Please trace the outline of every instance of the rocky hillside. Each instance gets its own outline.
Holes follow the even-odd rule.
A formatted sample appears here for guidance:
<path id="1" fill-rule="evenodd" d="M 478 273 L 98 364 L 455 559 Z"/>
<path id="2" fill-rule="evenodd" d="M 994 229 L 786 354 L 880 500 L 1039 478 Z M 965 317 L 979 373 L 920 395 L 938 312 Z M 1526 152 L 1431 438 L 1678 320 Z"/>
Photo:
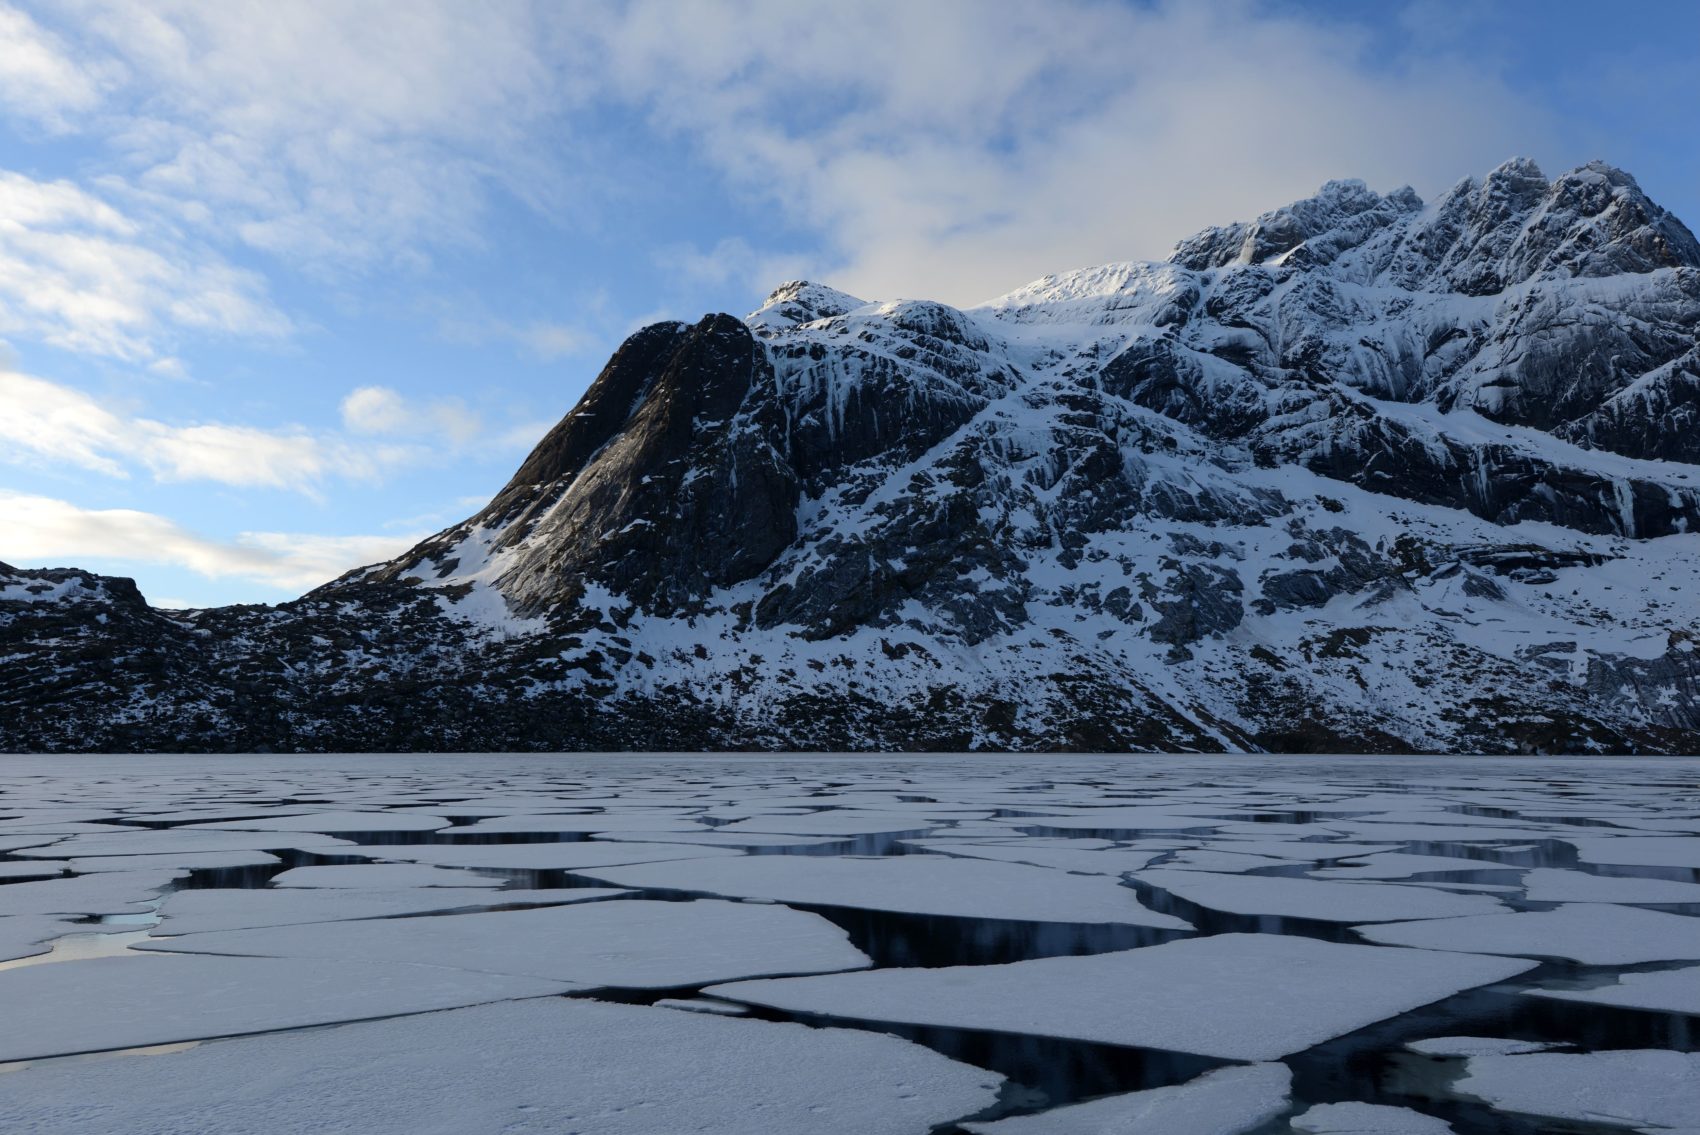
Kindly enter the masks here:
<path id="1" fill-rule="evenodd" d="M 1700 243 L 1621 171 L 1595 163 L 1553 179 L 1517 160 L 1425 204 L 1407 188 L 1382 197 L 1358 182 L 1330 182 L 1312 199 L 1182 241 L 1167 262 L 1115 264 L 1047 278 L 972 310 L 913 300 L 871 303 L 813 283 L 782 285 L 755 314 L 649 327 L 633 336 L 486 509 L 391 562 L 364 568 L 282 606 L 159 612 L 126 580 L 0 567 L 0 745 L 9 750 L 777 749 L 1246 749 L 1368 751 L 1695 751 L 1700 743 L 1700 333 Z"/>

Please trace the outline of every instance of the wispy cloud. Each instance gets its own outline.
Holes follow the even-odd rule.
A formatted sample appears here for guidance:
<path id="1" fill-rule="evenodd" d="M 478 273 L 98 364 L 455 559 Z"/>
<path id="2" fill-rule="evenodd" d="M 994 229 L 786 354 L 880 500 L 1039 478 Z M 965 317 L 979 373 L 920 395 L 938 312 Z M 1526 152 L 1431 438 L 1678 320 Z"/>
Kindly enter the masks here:
<path id="1" fill-rule="evenodd" d="M 290 321 L 269 302 L 262 277 L 233 267 L 213 252 L 168 229 L 139 222 L 97 195 L 65 180 L 41 181 L 0 169 L 0 333 L 26 335 L 72 351 L 132 361 L 161 360 L 160 336 L 184 331 L 236 335 L 283 336 L 291 331 Z"/>
<path id="2" fill-rule="evenodd" d="M 1045 272 L 1112 259 L 1160 256 L 1182 235 L 1305 195 L 1330 176 L 1361 176 L 1390 189 L 1410 179 L 1432 189 L 1543 143 L 1551 123 L 1483 68 L 1424 58 L 1372 63 L 1355 33 L 1249 0 L 1203 0 L 1145 5 L 1075 2 L 1046 5 L 948 0 L 919 5 L 893 0 L 823 8 L 782 2 L 677 4 L 636 0 L 599 27 L 609 79 L 664 128 L 688 138 L 749 197 L 778 209 L 791 224 L 821 232 L 833 282 L 863 296 L 924 295 L 962 302 L 986 297 Z"/>
<path id="3" fill-rule="evenodd" d="M 145 469 L 160 481 L 209 481 L 236 487 L 286 489 L 314 494 L 331 478 L 372 481 L 418 456 L 406 446 L 359 444 L 321 436 L 301 428 L 274 430 L 220 423 L 179 426 L 116 412 L 86 394 L 47 380 L 13 372 L 0 372 L 0 439 L 10 460 L 50 465 L 65 464 L 116 477 L 128 477 L 133 468 Z"/>
<path id="4" fill-rule="evenodd" d="M 270 532 L 246 532 L 227 542 L 203 537 L 158 514 L 128 509 L 87 509 L 61 499 L 0 490 L 0 528 L 5 533 L 0 556 L 10 561 L 83 565 L 93 561 L 112 560 L 164 564 L 183 568 L 211 579 L 242 579 L 293 594 L 325 582 L 350 569 L 398 555 L 423 535 L 336 536 Z"/>

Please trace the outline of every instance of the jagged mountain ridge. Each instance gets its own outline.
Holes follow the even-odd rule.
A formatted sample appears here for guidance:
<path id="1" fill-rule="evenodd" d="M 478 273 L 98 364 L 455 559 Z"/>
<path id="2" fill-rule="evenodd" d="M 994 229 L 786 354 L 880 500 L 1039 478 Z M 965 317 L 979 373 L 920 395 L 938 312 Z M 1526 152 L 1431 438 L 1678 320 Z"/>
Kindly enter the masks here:
<path id="1" fill-rule="evenodd" d="M 1046 278 L 968 311 L 920 300 L 870 304 L 818 284 L 788 283 L 745 321 L 722 315 L 638 331 L 486 509 L 389 563 L 360 570 L 282 607 L 156 613 L 123 583 L 74 572 L 0 574 L 6 748 L 1232 748 L 1481 751 L 1587 748 L 1692 751 L 1700 737 L 1695 640 L 1700 513 L 1700 243 L 1621 171 L 1595 163 L 1551 180 L 1516 160 L 1425 205 L 1408 189 L 1381 196 L 1357 182 L 1330 182 L 1312 199 L 1182 241 L 1168 262 L 1112 265 Z"/>

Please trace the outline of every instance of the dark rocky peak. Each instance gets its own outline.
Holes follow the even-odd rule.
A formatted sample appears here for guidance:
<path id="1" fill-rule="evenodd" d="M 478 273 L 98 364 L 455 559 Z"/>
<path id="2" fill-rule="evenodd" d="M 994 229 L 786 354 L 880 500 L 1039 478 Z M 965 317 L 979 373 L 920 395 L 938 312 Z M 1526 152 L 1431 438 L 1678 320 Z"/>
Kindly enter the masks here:
<path id="1" fill-rule="evenodd" d="M 1438 202 L 1433 214 L 1413 229 L 1406 242 L 1409 253 L 1394 274 L 1396 283 L 1457 291 L 1470 295 L 1490 295 L 1533 278 L 1599 277 L 1700 264 L 1700 246 L 1680 221 L 1650 200 L 1630 175 L 1605 163 L 1591 162 L 1549 182 L 1532 160 L 1514 158 L 1480 181 L 1461 181 Z"/>
<path id="2" fill-rule="evenodd" d="M 746 322 L 757 333 L 781 331 L 796 326 L 842 315 L 865 305 L 865 301 L 833 288 L 807 281 L 797 280 L 782 284 L 771 293 L 759 308 L 747 317 Z"/>
<path id="3" fill-rule="evenodd" d="M 1327 181 L 1316 195 L 1260 216 L 1256 221 L 1209 229 L 1179 243 L 1170 260 L 1180 266 L 1199 271 L 1235 265 L 1254 265 L 1277 262 L 1303 267 L 1330 263 L 1343 251 L 1361 244 L 1375 234 L 1422 209 L 1422 200 L 1407 186 L 1385 196 L 1370 191 L 1360 179 Z"/>

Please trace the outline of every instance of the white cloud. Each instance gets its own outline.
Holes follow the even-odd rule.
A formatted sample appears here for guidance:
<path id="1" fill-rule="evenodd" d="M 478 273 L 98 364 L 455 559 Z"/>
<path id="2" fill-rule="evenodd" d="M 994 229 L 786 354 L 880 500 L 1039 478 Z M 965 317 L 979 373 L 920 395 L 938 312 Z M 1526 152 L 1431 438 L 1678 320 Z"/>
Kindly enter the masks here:
<path id="1" fill-rule="evenodd" d="M 218 255 L 170 231 L 138 222 L 95 194 L 64 180 L 45 182 L 0 169 L 0 334 L 24 334 L 72 351 L 140 362 L 159 358 L 158 337 L 186 330 L 221 334 L 279 336 L 290 332 L 290 321 L 270 304 L 262 278 L 229 265 Z"/>
<path id="2" fill-rule="evenodd" d="M 370 481 L 417 456 L 405 447 L 361 445 L 319 436 L 302 429 L 269 430 L 228 424 L 177 426 L 112 411 L 88 395 L 46 380 L 13 372 L 0 372 L 0 440 L 9 459 L 71 465 L 112 476 L 126 477 L 131 466 L 146 468 L 160 481 L 207 480 L 231 486 L 277 488 L 313 493 L 331 477 Z"/>
<path id="3" fill-rule="evenodd" d="M 1410 180 L 1428 192 L 1546 142 L 1550 123 L 1484 70 L 1427 58 L 1370 64 L 1353 32 L 1237 0 L 1142 5 L 881 0 L 827 8 L 785 2 L 681 5 L 641 0 L 623 8 L 602 34 L 610 74 L 627 97 L 650 108 L 657 123 L 694 139 L 707 157 L 753 197 L 778 207 L 792 224 L 822 230 L 837 268 L 829 281 L 863 296 L 924 295 L 965 303 L 986 298 L 1043 273 L 1113 259 L 1161 256 L 1179 238 L 1207 225 L 1242 219 L 1308 193 L 1330 177 L 1359 176 L 1388 189 Z"/>
<path id="4" fill-rule="evenodd" d="M 72 58 L 63 42 L 13 6 L 0 1 L 0 104 L 52 132 L 66 129 L 68 115 L 85 112 L 98 105 L 104 77 L 91 72 Z"/>
<path id="5" fill-rule="evenodd" d="M 397 556 L 421 538 L 420 534 L 388 536 L 332 536 L 268 532 L 244 532 L 230 542 L 205 538 L 158 514 L 128 509 L 88 509 L 54 498 L 0 490 L 0 531 L 5 535 L 0 554 L 7 562 L 84 565 L 90 561 L 111 560 L 165 564 L 184 568 L 211 579 L 240 579 L 295 593 L 328 581 L 353 568 Z"/>
<path id="6" fill-rule="evenodd" d="M 185 218 L 302 265 L 334 268 L 418 262 L 431 244 L 475 241 L 486 185 L 495 184 L 538 205 L 557 198 L 565 174 L 535 148 L 530 131 L 561 109 L 576 84 L 549 60 L 550 23 L 531 2 L 471 6 L 454 0 L 410 0 L 406 5 L 309 0 L 278 4 L 263 0 L 81 0 L 68 8 L 44 9 L 83 58 L 100 60 L 128 76 L 110 100 L 108 118 L 89 117 L 87 126 L 106 132 L 126 156 L 130 187 Z"/>
<path id="7" fill-rule="evenodd" d="M 390 387 L 372 385 L 357 388 L 343 399 L 340 409 L 344 427 L 353 433 L 369 435 L 434 436 L 443 438 L 456 447 L 463 446 L 482 434 L 484 427 L 481 417 L 458 398 L 412 400 Z"/>

